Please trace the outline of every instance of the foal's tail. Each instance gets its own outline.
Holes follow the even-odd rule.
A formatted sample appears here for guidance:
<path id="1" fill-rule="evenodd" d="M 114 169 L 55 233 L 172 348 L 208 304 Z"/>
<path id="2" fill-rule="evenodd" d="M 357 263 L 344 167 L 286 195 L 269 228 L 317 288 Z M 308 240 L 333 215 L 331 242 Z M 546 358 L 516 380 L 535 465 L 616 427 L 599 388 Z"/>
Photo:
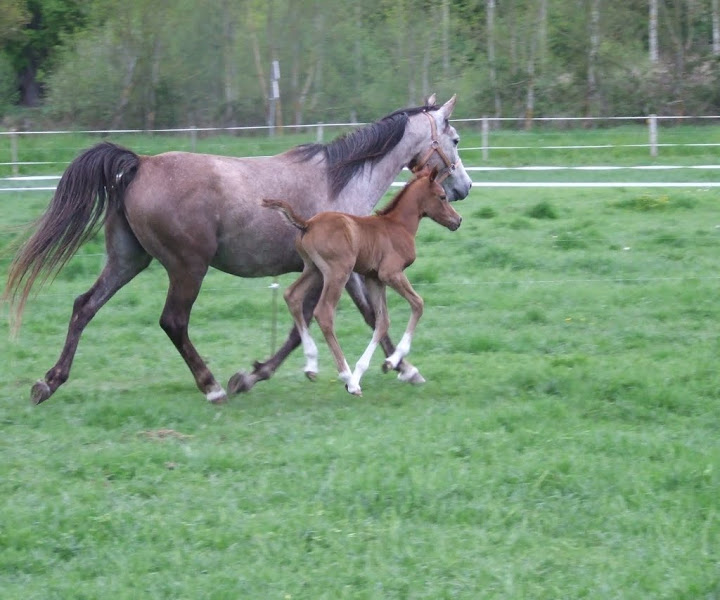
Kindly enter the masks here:
<path id="1" fill-rule="evenodd" d="M 55 277 L 82 244 L 90 238 L 104 222 L 108 206 L 115 207 L 121 205 L 125 190 L 136 174 L 140 158 L 134 152 L 108 142 L 103 142 L 85 151 L 70 164 L 62 176 L 47 210 L 35 223 L 35 231 L 21 247 L 11 264 L 3 299 L 9 301 L 14 310 L 15 321 L 14 329 L 19 328 L 21 316 L 33 284 L 39 279 L 40 285 Z"/>
<path id="2" fill-rule="evenodd" d="M 307 231 L 308 223 L 296 214 L 288 203 L 284 201 L 275 199 L 263 199 L 262 203 L 264 207 L 273 209 L 283 213 L 284 215 L 291 224 L 303 232 Z"/>

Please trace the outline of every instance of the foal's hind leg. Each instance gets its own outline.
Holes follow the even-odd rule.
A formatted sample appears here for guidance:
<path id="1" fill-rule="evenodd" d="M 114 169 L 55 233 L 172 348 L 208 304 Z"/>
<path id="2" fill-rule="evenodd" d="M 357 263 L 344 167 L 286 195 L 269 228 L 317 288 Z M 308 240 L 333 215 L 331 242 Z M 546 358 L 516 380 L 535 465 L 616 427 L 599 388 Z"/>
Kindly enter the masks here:
<path id="1" fill-rule="evenodd" d="M 375 312 L 373 308 L 372 303 L 368 296 L 363 278 L 359 275 L 353 273 L 346 286 L 349 295 L 360 311 L 369 327 L 375 328 Z M 412 365 L 408 360 L 401 359 L 394 369 L 398 371 L 398 379 L 402 381 L 414 384 L 420 384 L 425 383 L 425 380 L 416 367 Z M 395 348 L 387 333 L 381 338 L 380 343 L 386 356 L 389 357 L 395 352 Z"/>
<path id="2" fill-rule="evenodd" d="M 316 379 L 318 368 L 318 352 L 317 347 L 309 332 L 308 322 L 305 317 L 305 299 L 309 291 L 322 282 L 322 276 L 315 266 L 306 264 L 302 274 L 294 283 L 289 286 L 284 295 L 285 300 L 292 315 L 299 334 L 306 360 L 306 364 L 304 370 L 307 377 L 312 381 Z"/>
<path id="3" fill-rule="evenodd" d="M 356 364 L 350 380 L 348 384 L 348 391 L 355 390 L 360 393 L 360 379 L 368 368 L 371 359 L 380 341 L 386 334 L 389 327 L 389 318 L 388 316 L 384 284 L 373 278 L 365 278 L 365 281 L 369 297 L 375 309 L 375 327 L 372 338 L 370 343 Z"/>
<path id="4" fill-rule="evenodd" d="M 87 292 L 77 297 L 75 301 L 64 346 L 58 361 L 46 374 L 44 379 L 37 382 L 31 390 L 32 403 L 38 404 L 48 399 L 68 378 L 73 360 L 82 332 L 98 311 L 115 293 L 149 265 L 151 257 L 140 245 L 121 214 L 113 213 L 108 216 L 106 227 L 107 262 L 96 282 Z"/>
<path id="5" fill-rule="evenodd" d="M 325 265 L 321 265 L 324 280 L 322 293 L 314 313 L 315 318 L 324 335 L 326 341 L 335 360 L 340 379 L 345 383 L 349 392 L 355 395 L 362 395 L 359 386 L 349 387 L 352 374 L 338 341 L 334 329 L 334 320 L 336 308 L 349 274 L 335 275 Z"/>
<path id="6" fill-rule="evenodd" d="M 276 353 L 264 362 L 255 361 L 253 373 L 246 373 L 242 371 L 236 372 L 230 379 L 228 383 L 228 392 L 232 394 L 249 391 L 257 382 L 269 379 L 290 353 L 298 347 L 302 342 L 300 334 L 295 324 L 289 334 L 287 339 Z M 306 293 L 303 303 L 303 317 L 306 324 L 312 320 L 313 313 L 318 301 L 321 289 L 321 283 L 317 282 L 315 286 Z"/>

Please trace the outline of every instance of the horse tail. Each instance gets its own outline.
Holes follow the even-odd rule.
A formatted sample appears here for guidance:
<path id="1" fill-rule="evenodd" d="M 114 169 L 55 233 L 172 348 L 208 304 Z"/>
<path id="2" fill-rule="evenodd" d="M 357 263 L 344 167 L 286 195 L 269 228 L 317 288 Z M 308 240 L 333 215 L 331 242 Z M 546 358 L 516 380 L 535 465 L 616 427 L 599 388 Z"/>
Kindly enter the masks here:
<path id="1" fill-rule="evenodd" d="M 125 190 L 135 176 L 139 163 L 138 155 L 129 150 L 108 142 L 103 142 L 83 152 L 67 168 L 61 178 L 46 212 L 34 224 L 35 231 L 22 245 L 11 264 L 3 297 L 14 308 L 15 326 L 17 330 L 27 300 L 33 286 L 38 278 L 41 286 L 56 275 L 84 242 L 94 235 L 105 220 L 108 208 L 121 206 Z"/>
<path id="2" fill-rule="evenodd" d="M 308 222 L 298 216 L 287 202 L 281 200 L 271 199 L 263 199 L 262 203 L 264 207 L 273 209 L 283 213 L 284 215 L 291 224 L 303 232 L 307 231 L 308 226 Z"/>

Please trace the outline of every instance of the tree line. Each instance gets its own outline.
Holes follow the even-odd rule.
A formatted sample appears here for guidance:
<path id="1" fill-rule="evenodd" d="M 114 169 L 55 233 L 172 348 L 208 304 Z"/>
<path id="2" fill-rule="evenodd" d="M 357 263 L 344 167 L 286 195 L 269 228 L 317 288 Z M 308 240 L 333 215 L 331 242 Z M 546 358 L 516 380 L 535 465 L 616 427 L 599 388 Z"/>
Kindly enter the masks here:
<path id="1" fill-rule="evenodd" d="M 420 104 L 432 91 L 444 97 L 459 93 L 458 115 L 510 117 L 561 116 L 604 116 L 636 114 L 713 114 L 720 109 L 720 13 L 717 0 L 439 0 L 101 0 L 0 0 L 0 114 L 6 125 L 22 118 L 37 123 L 107 128 L 155 128 L 194 125 L 262 125 L 273 115 L 276 122 L 285 125 L 324 121 L 371 120 L 397 107 Z M 274 101 L 273 61 L 279 66 L 279 97 Z"/>

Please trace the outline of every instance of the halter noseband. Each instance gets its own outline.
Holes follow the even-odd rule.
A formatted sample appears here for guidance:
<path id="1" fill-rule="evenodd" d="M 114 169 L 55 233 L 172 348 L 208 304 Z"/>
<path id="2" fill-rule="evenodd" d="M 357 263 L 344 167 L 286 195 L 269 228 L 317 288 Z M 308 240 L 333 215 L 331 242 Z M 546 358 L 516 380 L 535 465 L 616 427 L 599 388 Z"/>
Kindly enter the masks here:
<path id="1" fill-rule="evenodd" d="M 412 167 L 412 172 L 416 173 L 424 167 L 430 159 L 434 153 L 438 154 L 446 167 L 440 172 L 436 178 L 436 182 L 441 183 L 456 169 L 456 163 L 451 162 L 444 151 L 440 146 L 437 136 L 437 130 L 435 120 L 427 111 L 422 112 L 427 116 L 430 122 L 431 130 L 431 146 L 423 156 L 421 160 Z"/>

